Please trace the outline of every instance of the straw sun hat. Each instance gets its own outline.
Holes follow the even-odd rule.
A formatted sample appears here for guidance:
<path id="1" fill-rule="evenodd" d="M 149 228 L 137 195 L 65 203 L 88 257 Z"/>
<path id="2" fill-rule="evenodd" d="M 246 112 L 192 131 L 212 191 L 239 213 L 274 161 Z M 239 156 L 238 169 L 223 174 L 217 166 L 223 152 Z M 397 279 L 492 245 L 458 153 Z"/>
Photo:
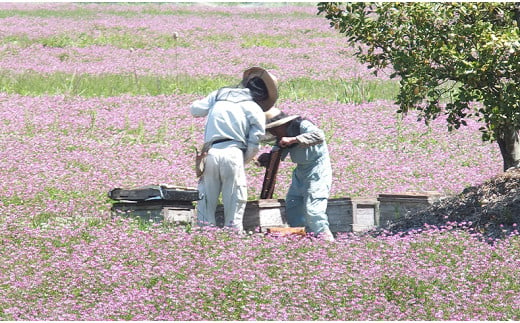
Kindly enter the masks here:
<path id="1" fill-rule="evenodd" d="M 283 112 L 277 108 L 274 107 L 265 112 L 266 120 L 266 129 L 269 129 L 274 128 L 283 125 L 299 117 L 298 115 L 288 115 Z"/>
<path id="2" fill-rule="evenodd" d="M 266 100 L 258 102 L 258 103 L 262 108 L 265 111 L 269 110 L 274 104 L 278 98 L 277 81 L 276 77 L 264 69 L 259 67 L 252 67 L 244 71 L 242 83 L 247 85 L 247 81 L 254 77 L 260 77 L 264 82 L 267 88 L 268 93 L 268 97 Z"/>

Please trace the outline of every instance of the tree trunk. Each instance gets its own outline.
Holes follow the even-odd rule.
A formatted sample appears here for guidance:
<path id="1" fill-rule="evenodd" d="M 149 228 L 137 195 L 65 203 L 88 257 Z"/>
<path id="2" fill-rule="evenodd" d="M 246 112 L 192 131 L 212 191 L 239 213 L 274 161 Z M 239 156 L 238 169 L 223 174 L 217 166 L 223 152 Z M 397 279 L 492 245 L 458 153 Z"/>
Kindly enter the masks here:
<path id="1" fill-rule="evenodd" d="M 514 16 L 517 23 L 517 27 L 520 28 L 520 3 L 517 2 L 515 5 Z"/>
<path id="2" fill-rule="evenodd" d="M 520 166 L 520 139 L 517 129 L 507 128 L 501 131 L 497 136 L 497 142 L 499 146 L 503 160 L 503 166 L 505 171 L 510 168 Z"/>

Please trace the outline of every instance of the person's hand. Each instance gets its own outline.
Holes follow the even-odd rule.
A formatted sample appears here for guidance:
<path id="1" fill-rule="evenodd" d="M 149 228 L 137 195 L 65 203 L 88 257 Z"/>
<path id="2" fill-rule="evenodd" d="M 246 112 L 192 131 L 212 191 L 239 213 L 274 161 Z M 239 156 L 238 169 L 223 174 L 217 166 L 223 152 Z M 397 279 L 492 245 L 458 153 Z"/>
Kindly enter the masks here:
<path id="1" fill-rule="evenodd" d="M 258 157 L 256 162 L 257 166 L 266 167 L 268 167 L 271 155 L 270 153 L 263 153 Z"/>
<path id="2" fill-rule="evenodd" d="M 298 140 L 295 138 L 297 137 L 283 137 L 279 140 L 278 144 L 281 148 L 285 148 L 290 146 L 296 143 L 298 143 Z"/>

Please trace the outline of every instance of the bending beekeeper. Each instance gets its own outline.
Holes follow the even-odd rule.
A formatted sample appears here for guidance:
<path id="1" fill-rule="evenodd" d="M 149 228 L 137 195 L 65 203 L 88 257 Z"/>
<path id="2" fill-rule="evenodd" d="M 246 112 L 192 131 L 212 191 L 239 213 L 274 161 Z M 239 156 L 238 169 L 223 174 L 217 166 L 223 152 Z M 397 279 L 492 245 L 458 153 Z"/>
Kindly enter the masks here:
<path id="1" fill-rule="evenodd" d="M 244 164 L 253 159 L 258 152 L 260 139 L 265 133 L 265 112 L 273 106 L 278 97 L 277 83 L 276 78 L 264 69 L 257 67 L 253 67 L 244 71 L 241 83 L 234 87 L 224 87 L 210 93 L 207 97 L 193 102 L 190 108 L 191 114 L 196 117 L 207 117 L 204 133 L 204 139 L 205 145 L 208 149 L 204 164 L 204 170 L 198 184 L 198 188 L 201 199 L 197 204 L 197 220 L 199 225 L 216 225 L 215 213 L 221 192 L 224 209 L 224 225 L 243 232 L 243 217 L 247 201 L 247 184 Z"/>
<path id="2" fill-rule="evenodd" d="M 282 148 L 281 155 L 282 161 L 290 154 L 291 161 L 297 164 L 292 174 L 292 181 L 285 200 L 286 216 L 290 227 L 306 227 L 306 230 L 332 242 L 334 238 L 329 228 L 328 218 L 326 211 L 332 180 L 332 171 L 327 144 L 326 144 L 324 132 L 310 121 L 296 115 L 288 115 L 276 108 L 272 108 L 267 114 L 266 130 L 277 139 L 277 145 Z M 266 166 L 269 160 L 269 153 L 262 153 L 257 160 L 260 165 Z"/>

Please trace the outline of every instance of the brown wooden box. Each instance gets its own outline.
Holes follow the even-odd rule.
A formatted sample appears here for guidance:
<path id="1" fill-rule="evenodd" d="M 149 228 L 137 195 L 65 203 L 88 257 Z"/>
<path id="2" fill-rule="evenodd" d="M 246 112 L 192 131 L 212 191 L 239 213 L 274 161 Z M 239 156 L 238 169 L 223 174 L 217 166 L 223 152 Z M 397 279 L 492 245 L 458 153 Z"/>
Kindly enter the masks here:
<path id="1" fill-rule="evenodd" d="M 267 228 L 266 229 L 266 233 L 275 236 L 280 236 L 295 235 L 306 236 L 306 232 L 304 227 L 269 227 Z"/>

